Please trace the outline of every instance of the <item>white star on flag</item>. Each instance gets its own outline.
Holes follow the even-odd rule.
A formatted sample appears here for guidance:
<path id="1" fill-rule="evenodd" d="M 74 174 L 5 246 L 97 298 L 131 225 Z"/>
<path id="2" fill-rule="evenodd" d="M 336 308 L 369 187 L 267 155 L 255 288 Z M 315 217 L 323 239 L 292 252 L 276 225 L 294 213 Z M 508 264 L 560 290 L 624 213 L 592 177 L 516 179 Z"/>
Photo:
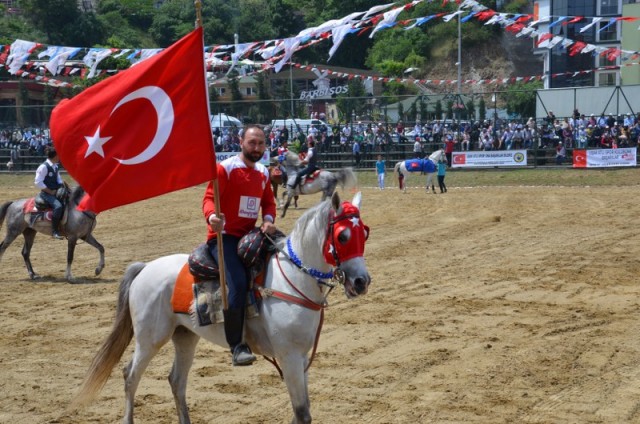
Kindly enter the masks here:
<path id="1" fill-rule="evenodd" d="M 96 133 L 92 136 L 84 136 L 88 144 L 88 148 L 85 154 L 85 158 L 89 156 L 90 154 L 95 152 L 104 158 L 104 152 L 102 146 L 113 137 L 100 137 L 100 127 L 98 126 Z"/>

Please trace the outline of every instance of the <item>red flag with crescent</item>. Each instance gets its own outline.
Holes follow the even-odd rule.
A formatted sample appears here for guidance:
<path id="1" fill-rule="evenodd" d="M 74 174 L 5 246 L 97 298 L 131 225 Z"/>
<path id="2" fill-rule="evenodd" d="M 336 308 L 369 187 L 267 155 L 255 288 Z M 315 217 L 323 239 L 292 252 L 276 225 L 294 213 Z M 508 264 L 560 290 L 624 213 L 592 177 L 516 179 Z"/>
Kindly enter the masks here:
<path id="1" fill-rule="evenodd" d="M 199 184 L 216 178 L 215 156 L 210 125 L 204 62 L 204 50 L 202 29 L 198 28 L 162 52 L 85 90 L 72 99 L 63 101 L 53 110 L 51 118 L 51 135 L 62 165 L 89 195 L 79 204 L 79 209 L 99 212 Z"/>

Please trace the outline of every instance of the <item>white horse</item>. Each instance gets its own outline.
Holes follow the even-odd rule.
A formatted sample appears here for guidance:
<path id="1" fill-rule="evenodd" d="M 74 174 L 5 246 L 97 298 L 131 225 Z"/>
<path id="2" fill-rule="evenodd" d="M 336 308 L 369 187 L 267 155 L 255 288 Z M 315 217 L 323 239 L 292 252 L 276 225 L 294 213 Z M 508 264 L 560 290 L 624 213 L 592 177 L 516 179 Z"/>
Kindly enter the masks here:
<path id="1" fill-rule="evenodd" d="M 285 217 L 288 208 L 293 198 L 299 195 L 313 194 L 322 191 L 322 201 L 332 196 L 338 184 L 343 188 L 353 188 L 356 184 L 356 176 L 351 168 L 342 168 L 335 172 L 320 170 L 318 174 L 313 177 L 307 176 L 305 180 L 301 182 L 299 186 L 293 189 L 297 173 L 299 171 L 301 160 L 297 154 L 289 151 L 283 158 L 282 163 L 286 170 L 288 177 L 286 188 L 286 193 L 287 199 L 284 205 L 281 217 Z"/>
<path id="2" fill-rule="evenodd" d="M 399 182 L 399 188 L 403 190 L 406 194 L 407 188 L 407 178 L 410 173 L 415 172 L 426 173 L 426 189 L 428 193 L 430 186 L 434 194 L 436 192 L 433 178 L 437 170 L 437 163 L 440 161 L 444 154 L 444 149 L 438 149 L 427 158 L 423 159 L 413 159 L 397 162 L 394 168 L 394 172 L 398 174 Z"/>
<path id="3" fill-rule="evenodd" d="M 346 297 L 353 298 L 367 293 L 371 280 L 363 256 L 368 229 L 359 217 L 361 194 L 357 192 L 352 202 L 341 202 L 336 192 L 330 201 L 323 202 L 305 212 L 297 221 L 289 237 L 280 246 L 279 252 L 270 259 L 259 309 L 259 316 L 245 321 L 245 340 L 253 351 L 275 361 L 287 386 L 294 414 L 292 423 L 311 423 L 309 394 L 307 384 L 310 361 L 309 352 L 316 347 L 322 323 L 326 296 L 336 282 L 343 283 Z M 190 423 L 186 398 L 187 379 L 198 341 L 202 338 L 227 348 L 223 322 L 201 327 L 194 324 L 190 315 L 173 313 L 171 302 L 172 293 L 177 275 L 187 260 L 187 254 L 177 254 L 157 259 L 148 263 L 134 263 L 128 267 L 120 285 L 115 322 L 111 332 L 96 355 L 74 403 L 78 406 L 90 401 L 104 385 L 134 336 L 135 348 L 131 362 L 124 368 L 125 388 L 125 409 L 123 423 L 133 424 L 134 396 L 143 373 L 154 355 L 171 339 L 175 348 L 175 357 L 169 379 L 180 423 Z"/>

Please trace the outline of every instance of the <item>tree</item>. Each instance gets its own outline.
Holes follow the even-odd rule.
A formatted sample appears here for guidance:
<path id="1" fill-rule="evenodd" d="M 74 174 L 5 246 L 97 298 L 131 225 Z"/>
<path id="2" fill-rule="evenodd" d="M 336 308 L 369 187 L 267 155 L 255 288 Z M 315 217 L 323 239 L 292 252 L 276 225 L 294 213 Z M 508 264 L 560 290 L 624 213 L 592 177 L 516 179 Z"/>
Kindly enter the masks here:
<path id="1" fill-rule="evenodd" d="M 259 73 L 255 75 L 257 88 L 258 101 L 258 114 L 257 118 L 254 122 L 265 122 L 270 121 L 274 118 L 270 100 L 271 99 L 267 85 L 268 82 L 265 73 Z"/>
<path id="2" fill-rule="evenodd" d="M 76 0 L 22 0 L 21 6 L 27 19 L 31 21 L 35 27 L 39 28 L 45 32 L 49 43 L 55 44 L 64 45 L 66 41 L 65 36 L 65 29 L 74 24 L 80 15 Z"/>
<path id="3" fill-rule="evenodd" d="M 453 104 L 454 104 L 453 100 L 449 99 L 446 104 L 446 118 L 448 119 L 452 119 L 453 117 Z"/>
<path id="4" fill-rule="evenodd" d="M 367 105 L 363 98 L 367 95 L 362 81 L 357 79 L 353 79 L 348 82 L 348 93 L 339 95 L 337 98 L 336 105 L 340 114 L 344 117 L 346 122 L 350 122 L 353 111 L 358 115 L 365 114 Z"/>
<path id="5" fill-rule="evenodd" d="M 475 119 L 475 106 L 474 99 L 472 98 L 467 101 L 466 106 L 467 115 L 467 119 L 472 120 L 470 119 Z"/>
<path id="6" fill-rule="evenodd" d="M 243 113 L 244 107 L 241 102 L 243 98 L 239 88 L 239 77 L 237 71 L 232 71 L 228 76 L 228 83 L 229 89 L 231 93 L 231 102 L 232 100 L 231 109 L 234 116 L 241 116 Z"/>
<path id="7" fill-rule="evenodd" d="M 479 115 L 479 119 L 480 121 L 484 121 L 486 118 L 486 104 L 484 98 L 485 97 L 481 97 L 479 101 L 478 109 Z"/>
<path id="8" fill-rule="evenodd" d="M 531 83 L 527 83 L 519 82 L 509 86 L 505 94 L 507 110 L 508 114 L 516 114 L 522 117 L 535 116 L 536 108 L 536 91 L 544 86 L 539 80 Z"/>
<path id="9" fill-rule="evenodd" d="M 437 100 L 435 104 L 435 119 L 439 120 L 442 117 L 443 109 L 441 100 Z"/>

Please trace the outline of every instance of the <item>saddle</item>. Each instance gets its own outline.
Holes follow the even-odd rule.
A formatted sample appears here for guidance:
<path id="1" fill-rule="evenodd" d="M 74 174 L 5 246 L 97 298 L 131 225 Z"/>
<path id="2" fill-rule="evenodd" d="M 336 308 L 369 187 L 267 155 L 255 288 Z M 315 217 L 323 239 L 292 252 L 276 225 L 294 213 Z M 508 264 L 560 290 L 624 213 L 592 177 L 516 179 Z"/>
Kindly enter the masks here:
<path id="1" fill-rule="evenodd" d="M 223 305 L 220 287 L 220 278 L 218 265 L 211 255 L 207 244 L 203 243 L 195 248 L 189 256 L 188 260 L 179 273 L 174 288 L 171 301 L 174 312 L 190 314 L 192 319 L 197 325 L 202 326 L 223 322 Z M 256 302 L 256 295 L 257 287 L 263 284 L 269 257 L 277 248 L 260 232 L 259 228 L 255 228 L 241 239 L 238 245 L 238 253 L 250 275 L 250 288 L 247 301 L 246 319 L 258 316 L 258 306 Z M 273 238 L 285 237 L 284 233 L 278 232 Z"/>
<path id="2" fill-rule="evenodd" d="M 313 182 L 316 178 L 318 178 L 322 170 L 320 169 L 318 169 L 312 173 L 305 176 L 303 178 L 300 184 L 300 185 L 304 185 L 304 184 Z"/>
<path id="3" fill-rule="evenodd" d="M 23 206 L 22 210 L 25 222 L 32 228 L 37 222 L 42 221 L 51 223 L 53 215 L 53 209 L 38 195 L 27 200 Z M 67 209 L 65 206 L 63 216 L 60 221 L 61 229 L 62 230 L 67 221 Z"/>

